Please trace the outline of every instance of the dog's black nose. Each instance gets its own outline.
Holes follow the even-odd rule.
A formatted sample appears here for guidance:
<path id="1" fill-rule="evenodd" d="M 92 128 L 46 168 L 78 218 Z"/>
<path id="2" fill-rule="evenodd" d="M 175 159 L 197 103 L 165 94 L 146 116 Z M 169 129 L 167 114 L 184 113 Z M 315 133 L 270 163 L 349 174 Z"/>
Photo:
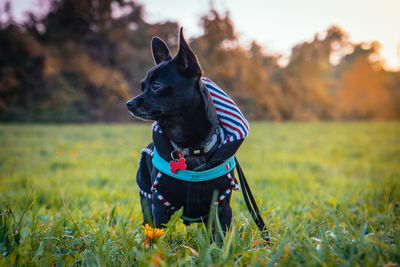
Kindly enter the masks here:
<path id="1" fill-rule="evenodd" d="M 128 101 L 127 101 L 126 105 L 127 103 L 127 108 L 130 109 L 132 109 L 134 106 L 134 99 L 132 99 Z"/>

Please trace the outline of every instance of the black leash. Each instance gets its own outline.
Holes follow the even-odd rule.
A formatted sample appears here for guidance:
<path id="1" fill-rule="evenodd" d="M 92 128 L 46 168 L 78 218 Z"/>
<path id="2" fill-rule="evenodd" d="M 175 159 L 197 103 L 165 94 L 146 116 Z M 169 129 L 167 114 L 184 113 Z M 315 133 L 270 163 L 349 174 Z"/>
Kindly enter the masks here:
<path id="1" fill-rule="evenodd" d="M 268 245 L 270 245 L 270 240 L 269 235 L 264 222 L 260 214 L 259 210 L 252 193 L 242 170 L 238 161 L 236 157 L 235 156 L 236 168 L 238 173 L 239 179 L 242 189 L 242 191 L 246 205 L 251 215 L 257 226 L 262 233 L 264 238 Z"/>

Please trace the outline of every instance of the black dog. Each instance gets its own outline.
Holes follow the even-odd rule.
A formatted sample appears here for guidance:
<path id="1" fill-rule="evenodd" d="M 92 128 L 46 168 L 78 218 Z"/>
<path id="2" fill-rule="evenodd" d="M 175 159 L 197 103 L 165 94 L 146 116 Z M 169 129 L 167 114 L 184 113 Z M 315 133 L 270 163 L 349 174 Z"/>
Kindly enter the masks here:
<path id="1" fill-rule="evenodd" d="M 127 106 L 132 115 L 141 119 L 157 121 L 153 124 L 153 142 L 143 150 L 137 174 L 137 181 L 141 195 L 141 201 L 144 223 L 150 223 L 159 228 L 169 221 L 171 215 L 178 209 L 184 208 L 182 219 L 186 225 L 192 222 L 205 221 L 209 213 L 213 194 L 217 191 L 218 201 L 218 217 L 224 232 L 231 225 L 232 211 L 230 204 L 231 189 L 238 189 L 232 167 L 228 173 L 199 182 L 183 180 L 169 175 L 154 166 L 155 152 L 163 162 L 170 162 L 172 173 L 183 173 L 183 169 L 199 172 L 224 165 L 227 169 L 232 166 L 226 161 L 234 155 L 249 131 L 249 127 L 247 122 L 240 111 L 234 103 L 220 88 L 207 78 L 202 77 L 202 71 L 197 59 L 185 40 L 181 28 L 180 32 L 179 51 L 173 59 L 165 43 L 157 37 L 152 38 L 152 49 L 154 60 L 156 65 L 147 72 L 144 80 L 140 84 L 142 93 L 128 102 Z M 174 172 L 175 166 L 178 170 Z"/>

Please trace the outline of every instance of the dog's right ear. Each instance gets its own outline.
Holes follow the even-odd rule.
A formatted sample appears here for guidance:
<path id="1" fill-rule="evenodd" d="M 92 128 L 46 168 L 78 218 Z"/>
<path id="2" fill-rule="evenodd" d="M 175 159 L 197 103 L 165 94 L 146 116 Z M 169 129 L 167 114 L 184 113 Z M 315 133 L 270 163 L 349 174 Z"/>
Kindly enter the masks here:
<path id="1" fill-rule="evenodd" d="M 167 46 L 161 39 L 157 37 L 153 37 L 152 42 L 152 51 L 154 60 L 156 65 L 157 65 L 162 62 L 171 59 L 170 51 L 169 50 Z"/>
<path id="2" fill-rule="evenodd" d="M 179 45 L 179 49 L 177 54 L 174 58 L 173 60 L 177 63 L 178 68 L 182 74 L 187 76 L 188 77 L 195 77 L 200 78 L 201 74 L 202 76 L 202 71 L 199 63 L 196 56 L 187 43 L 184 37 L 183 32 L 183 28 L 182 26 L 180 30 Z"/>

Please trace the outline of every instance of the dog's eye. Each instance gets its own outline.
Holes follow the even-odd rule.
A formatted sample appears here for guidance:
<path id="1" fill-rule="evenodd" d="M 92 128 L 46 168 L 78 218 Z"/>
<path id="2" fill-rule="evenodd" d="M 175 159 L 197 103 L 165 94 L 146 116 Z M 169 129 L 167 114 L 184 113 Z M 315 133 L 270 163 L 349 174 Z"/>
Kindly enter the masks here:
<path id="1" fill-rule="evenodd" d="M 161 89 L 161 84 L 157 82 L 153 82 L 155 83 L 152 83 L 152 89 L 153 91 L 157 91 Z"/>

